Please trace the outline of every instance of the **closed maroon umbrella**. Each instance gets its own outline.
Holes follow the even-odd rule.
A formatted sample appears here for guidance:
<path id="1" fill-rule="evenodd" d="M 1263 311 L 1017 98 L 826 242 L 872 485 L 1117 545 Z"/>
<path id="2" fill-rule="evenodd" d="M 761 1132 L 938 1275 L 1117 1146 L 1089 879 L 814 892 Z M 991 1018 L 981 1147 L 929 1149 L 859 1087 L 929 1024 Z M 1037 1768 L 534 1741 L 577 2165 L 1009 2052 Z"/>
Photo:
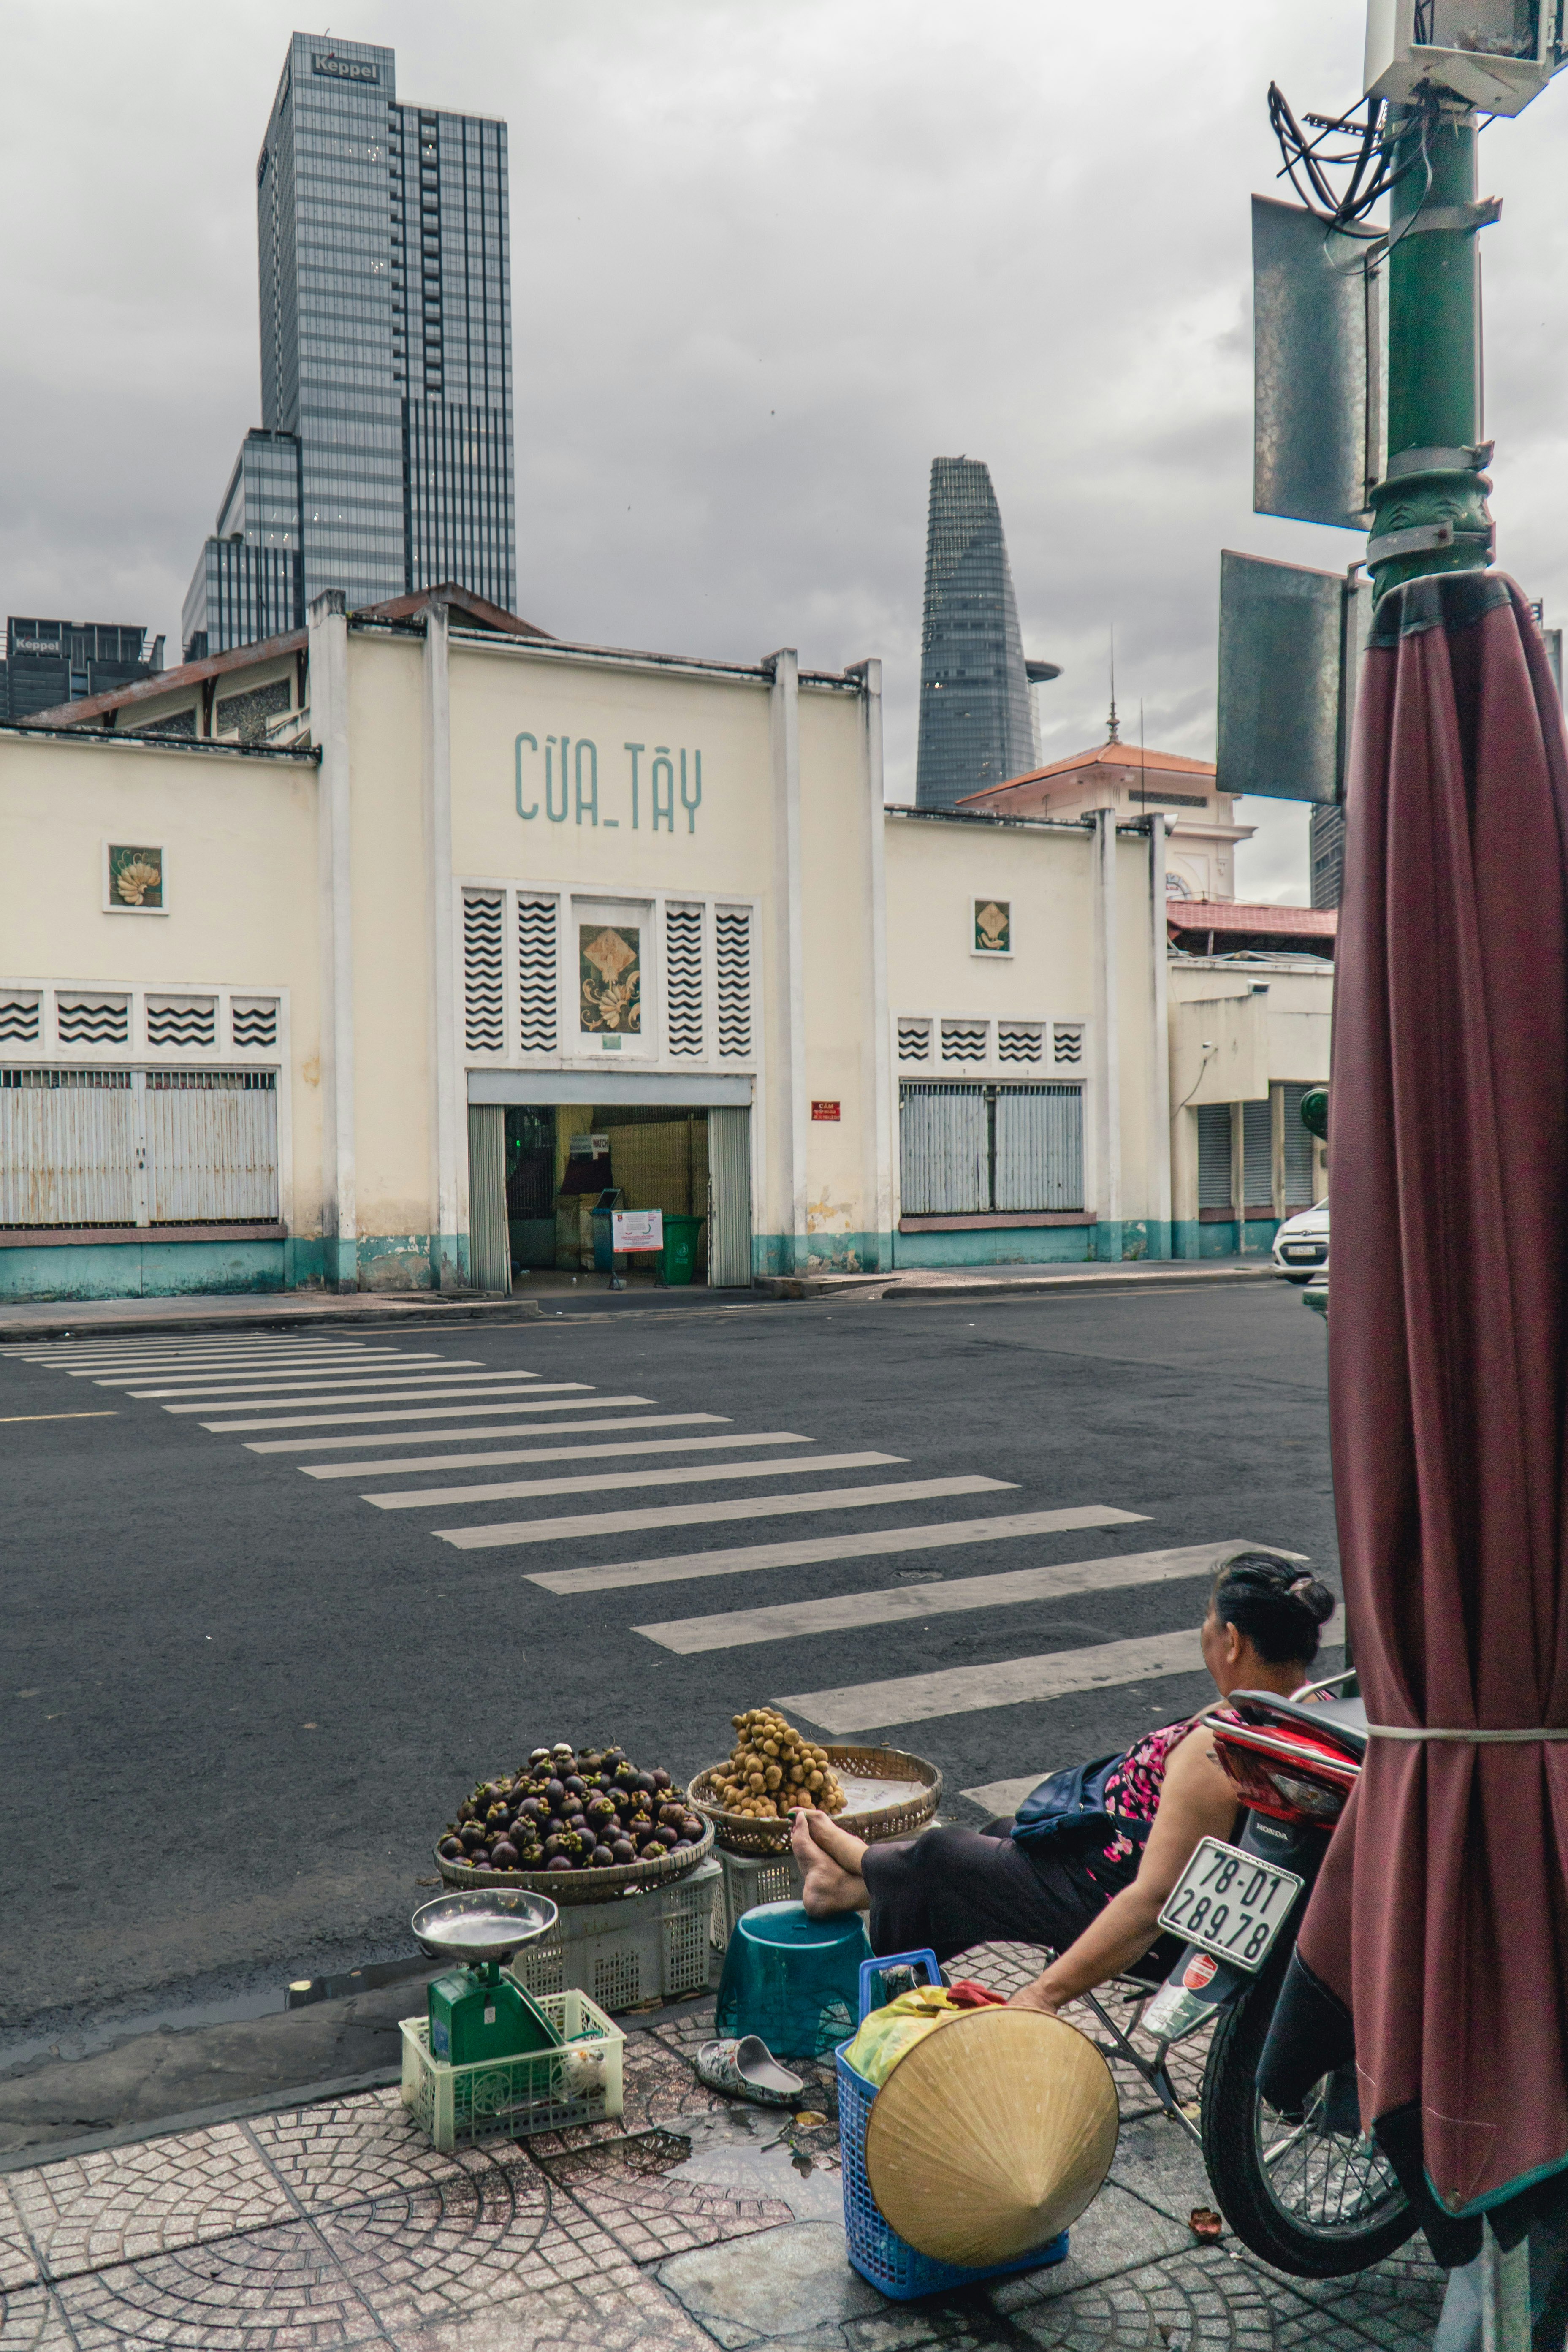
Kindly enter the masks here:
<path id="1" fill-rule="evenodd" d="M 1568 761 L 1562 707 L 1536 627 L 1516 586 L 1495 573 L 1457 572 L 1415 580 L 1384 599 L 1364 666 L 1349 791 L 1345 895 L 1339 936 L 1331 1099 L 1333 1256 L 1330 1341 L 1331 1440 L 1339 1538 L 1354 1654 L 1373 1735 L 1363 1775 L 1330 1851 L 1300 1937 L 1301 1958 L 1352 2011 L 1363 2124 L 1420 2153 L 1433 2190 L 1451 2215 L 1489 2208 L 1568 2164 L 1568 1743 L 1538 1736 L 1568 1726 Z"/>

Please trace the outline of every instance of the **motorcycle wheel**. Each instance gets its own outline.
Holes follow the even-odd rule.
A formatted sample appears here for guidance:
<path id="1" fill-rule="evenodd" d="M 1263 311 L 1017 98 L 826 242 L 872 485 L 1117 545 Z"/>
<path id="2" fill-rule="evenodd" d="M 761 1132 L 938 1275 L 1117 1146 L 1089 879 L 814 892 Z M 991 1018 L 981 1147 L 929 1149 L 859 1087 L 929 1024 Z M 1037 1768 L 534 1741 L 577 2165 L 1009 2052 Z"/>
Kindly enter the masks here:
<path id="1" fill-rule="evenodd" d="M 1371 2141 L 1329 2127 L 1327 2106 L 1331 2077 L 1324 2076 L 1309 2094 L 1303 2120 L 1292 2123 L 1268 2105 L 1258 2089 L 1257 2073 L 1278 1992 L 1277 1972 L 1271 1970 L 1221 2018 L 1210 2046 L 1201 2098 L 1203 2153 L 1214 2190 L 1227 2222 L 1251 2252 L 1278 2270 L 1301 2277 L 1322 2278 L 1358 2273 L 1393 2252 L 1415 2232 L 1418 2223 L 1386 2159 Z"/>

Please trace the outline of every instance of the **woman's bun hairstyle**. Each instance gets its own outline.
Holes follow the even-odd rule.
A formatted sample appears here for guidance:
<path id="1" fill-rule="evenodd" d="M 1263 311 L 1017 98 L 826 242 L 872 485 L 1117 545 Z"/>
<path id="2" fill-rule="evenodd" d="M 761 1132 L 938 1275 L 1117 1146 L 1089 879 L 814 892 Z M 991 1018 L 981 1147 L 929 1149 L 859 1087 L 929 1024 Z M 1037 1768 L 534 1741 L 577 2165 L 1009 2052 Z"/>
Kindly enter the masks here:
<path id="1" fill-rule="evenodd" d="M 1319 1630 L 1337 1606 L 1334 1594 L 1299 1563 L 1264 1551 L 1244 1551 L 1223 1561 L 1215 1574 L 1212 1603 L 1218 1621 L 1234 1625 L 1268 1664 L 1312 1663 L 1320 1646 Z"/>

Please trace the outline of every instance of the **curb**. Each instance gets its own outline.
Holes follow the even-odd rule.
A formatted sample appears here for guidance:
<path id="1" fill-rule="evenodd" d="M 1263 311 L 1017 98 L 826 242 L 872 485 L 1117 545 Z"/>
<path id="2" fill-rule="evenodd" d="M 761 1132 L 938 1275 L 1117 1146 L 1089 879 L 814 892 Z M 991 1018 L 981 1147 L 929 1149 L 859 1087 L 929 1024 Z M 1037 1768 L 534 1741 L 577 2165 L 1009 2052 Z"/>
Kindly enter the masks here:
<path id="1" fill-rule="evenodd" d="M 1266 1264 L 1253 1268 L 1229 1267 L 1215 1272 L 1171 1270 L 1153 1273 L 1092 1272 L 932 1284 L 900 1277 L 791 1276 L 760 1277 L 754 1287 L 769 1297 L 795 1300 L 837 1299 L 846 1302 L 924 1303 L 1068 1295 L 1130 1295 L 1147 1290 L 1187 1289 L 1251 1284 L 1274 1278 L 1272 1266 Z"/>
<path id="2" fill-rule="evenodd" d="M 542 1309 L 536 1299 L 503 1299 L 445 1303 L 435 1297 L 389 1305 L 368 1306 L 346 1302 L 341 1307 L 287 1305 L 272 1308 L 169 1315 L 153 1313 L 120 1315 L 96 1314 L 91 1302 L 78 1302 L 79 1312 L 71 1313 L 72 1302 L 60 1302 L 58 1320 L 0 1319 L 0 1340 L 10 1343 L 78 1337 L 157 1332 L 175 1335 L 218 1330 L 237 1331 L 348 1326 L 395 1326 L 399 1322 L 419 1320 L 508 1323 L 542 1319 Z"/>

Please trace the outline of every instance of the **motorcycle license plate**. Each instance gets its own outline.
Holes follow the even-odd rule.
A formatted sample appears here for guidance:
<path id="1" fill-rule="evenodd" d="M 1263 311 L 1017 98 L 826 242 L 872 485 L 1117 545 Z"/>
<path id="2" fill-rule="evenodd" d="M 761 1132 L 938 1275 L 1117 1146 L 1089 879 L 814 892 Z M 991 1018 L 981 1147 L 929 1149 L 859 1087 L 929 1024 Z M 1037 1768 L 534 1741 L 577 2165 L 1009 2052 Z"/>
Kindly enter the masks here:
<path id="1" fill-rule="evenodd" d="M 1204 1836 L 1159 1916 L 1159 1926 L 1250 1973 L 1262 1966 L 1304 1883 L 1302 1878 L 1212 1836 Z"/>

